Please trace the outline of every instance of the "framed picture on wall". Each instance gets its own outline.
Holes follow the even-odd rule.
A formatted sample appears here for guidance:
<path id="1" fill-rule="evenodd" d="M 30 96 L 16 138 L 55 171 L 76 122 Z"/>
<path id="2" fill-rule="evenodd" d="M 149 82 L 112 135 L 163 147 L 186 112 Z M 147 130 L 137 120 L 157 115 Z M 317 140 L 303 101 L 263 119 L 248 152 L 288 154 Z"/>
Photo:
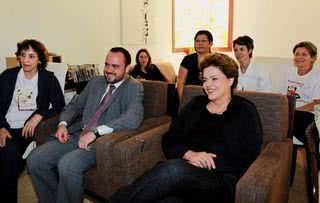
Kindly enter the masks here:
<path id="1" fill-rule="evenodd" d="M 213 42 L 215 50 L 222 51 L 232 51 L 233 6 L 233 0 L 173 0 L 173 43 L 173 52 L 189 52 L 194 46 L 194 36 L 198 30 L 208 30 L 212 33 L 213 37 Z"/>

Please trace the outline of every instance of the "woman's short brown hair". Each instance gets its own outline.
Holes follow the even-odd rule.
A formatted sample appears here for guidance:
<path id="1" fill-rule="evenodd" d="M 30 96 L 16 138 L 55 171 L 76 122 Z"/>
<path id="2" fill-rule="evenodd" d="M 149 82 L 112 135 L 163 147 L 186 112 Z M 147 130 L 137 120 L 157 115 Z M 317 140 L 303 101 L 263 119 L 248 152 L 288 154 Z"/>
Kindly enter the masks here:
<path id="1" fill-rule="evenodd" d="M 297 48 L 301 48 L 302 47 L 307 49 L 311 57 L 316 59 L 317 57 L 317 48 L 312 42 L 308 41 L 304 41 L 300 42 L 294 46 L 294 47 L 292 51 L 294 55 Z"/>
<path id="2" fill-rule="evenodd" d="M 246 35 L 244 36 L 240 36 L 236 39 L 233 42 L 233 49 L 237 43 L 237 45 L 247 46 L 246 47 L 249 52 L 250 48 L 252 51 L 249 55 L 250 59 L 252 57 L 252 53 L 254 48 L 254 40 L 250 37 Z"/>
<path id="3" fill-rule="evenodd" d="M 46 48 L 41 42 L 34 39 L 26 39 L 21 42 L 17 43 L 17 50 L 15 53 L 15 54 L 18 58 L 20 56 L 22 51 L 28 50 L 30 47 L 37 53 L 40 63 L 38 64 L 38 68 L 39 70 L 44 69 L 46 68 L 48 60 L 48 52 Z"/>
<path id="4" fill-rule="evenodd" d="M 237 85 L 238 81 L 238 66 L 234 59 L 224 54 L 219 53 L 215 53 L 213 54 L 208 56 L 204 58 L 204 60 L 200 63 L 200 67 L 202 74 L 204 69 L 209 67 L 212 66 L 216 67 L 228 78 L 232 78 L 234 79 L 233 83 L 231 87 L 231 90 L 235 89 Z"/>

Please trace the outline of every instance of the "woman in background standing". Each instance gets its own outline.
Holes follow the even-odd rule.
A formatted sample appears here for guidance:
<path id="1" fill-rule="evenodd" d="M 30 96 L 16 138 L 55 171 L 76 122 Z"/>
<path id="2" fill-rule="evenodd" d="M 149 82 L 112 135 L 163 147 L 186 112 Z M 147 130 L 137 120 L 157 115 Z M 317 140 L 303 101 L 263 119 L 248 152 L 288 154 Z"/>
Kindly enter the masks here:
<path id="1" fill-rule="evenodd" d="M 180 66 L 177 79 L 177 90 L 179 98 L 181 101 L 184 85 L 202 85 L 201 77 L 200 72 L 200 63 L 203 58 L 211 53 L 211 48 L 213 44 L 213 37 L 211 33 L 207 30 L 201 30 L 196 33 L 196 34 L 194 38 L 194 46 L 196 53 L 195 53 L 185 56 L 180 65 Z"/>

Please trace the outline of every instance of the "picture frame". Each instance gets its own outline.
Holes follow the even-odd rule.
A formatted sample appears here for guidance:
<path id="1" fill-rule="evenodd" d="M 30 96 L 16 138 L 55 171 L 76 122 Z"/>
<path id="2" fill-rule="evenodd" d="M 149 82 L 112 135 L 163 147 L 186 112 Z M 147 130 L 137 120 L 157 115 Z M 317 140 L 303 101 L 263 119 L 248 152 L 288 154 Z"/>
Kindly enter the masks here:
<path id="1" fill-rule="evenodd" d="M 194 36 L 198 30 L 208 30 L 212 33 L 213 37 L 213 46 L 215 50 L 220 51 L 232 51 L 233 18 L 233 0 L 172 0 L 173 15 L 172 13 L 173 21 L 173 33 L 172 37 L 173 41 L 172 46 L 173 52 L 190 52 L 194 47 Z"/>

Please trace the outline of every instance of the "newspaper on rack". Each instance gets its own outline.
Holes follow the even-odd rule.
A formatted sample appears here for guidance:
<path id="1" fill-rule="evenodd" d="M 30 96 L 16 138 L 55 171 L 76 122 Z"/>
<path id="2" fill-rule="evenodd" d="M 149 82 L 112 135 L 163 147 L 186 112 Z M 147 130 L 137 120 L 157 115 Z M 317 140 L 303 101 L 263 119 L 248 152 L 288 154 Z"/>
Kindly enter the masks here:
<path id="1" fill-rule="evenodd" d="M 99 73 L 98 64 L 82 64 L 80 65 L 68 65 L 68 80 L 72 80 L 75 83 L 77 83 L 90 80 L 93 77 L 99 75 Z"/>

